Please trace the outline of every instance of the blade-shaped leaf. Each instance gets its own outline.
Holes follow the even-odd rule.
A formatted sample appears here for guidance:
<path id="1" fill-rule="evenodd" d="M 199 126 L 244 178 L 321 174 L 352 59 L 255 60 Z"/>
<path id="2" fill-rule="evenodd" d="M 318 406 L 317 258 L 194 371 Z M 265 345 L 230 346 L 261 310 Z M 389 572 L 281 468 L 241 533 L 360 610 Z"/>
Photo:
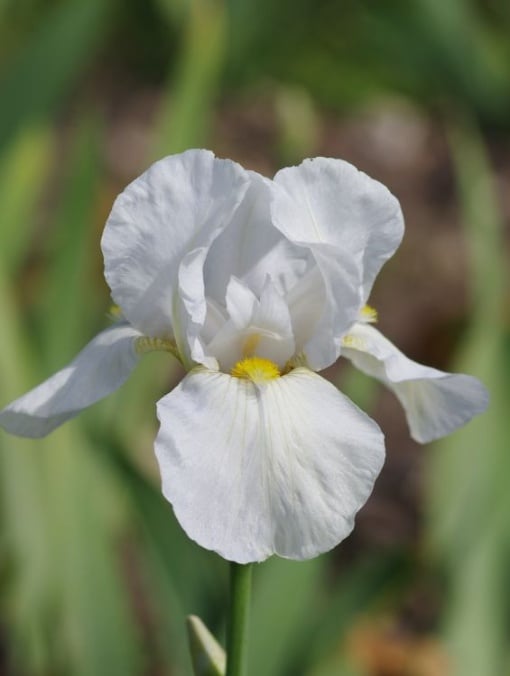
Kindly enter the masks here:
<path id="1" fill-rule="evenodd" d="M 226 660 L 225 652 L 198 616 L 189 616 L 187 619 L 187 625 L 189 642 L 194 672 L 195 676 L 225 676 Z"/>
<path id="2" fill-rule="evenodd" d="M 51 11 L 46 12 L 33 34 L 28 37 L 28 43 L 18 52 L 16 61 L 5 68 L 3 78 L 0 82 L 0 97 L 3 103 L 0 112 L 0 151 L 9 139 L 14 137 L 26 120 L 41 119 L 56 108 L 85 66 L 91 60 L 108 24 L 108 14 L 112 5 L 101 0 L 89 0 L 85 2 L 72 0 L 68 2 L 56 4 Z"/>

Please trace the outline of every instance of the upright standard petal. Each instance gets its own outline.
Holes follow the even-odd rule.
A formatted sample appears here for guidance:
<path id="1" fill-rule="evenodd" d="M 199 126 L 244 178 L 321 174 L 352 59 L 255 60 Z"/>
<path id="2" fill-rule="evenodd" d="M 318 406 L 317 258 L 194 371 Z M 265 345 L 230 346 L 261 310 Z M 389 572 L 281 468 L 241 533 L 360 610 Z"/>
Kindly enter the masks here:
<path id="1" fill-rule="evenodd" d="M 0 412 L 0 426 L 10 433 L 27 437 L 42 437 L 95 402 L 111 393 L 123 384 L 138 361 L 135 345 L 135 340 L 141 336 L 139 332 L 126 325 L 117 325 L 98 334 L 78 355 L 70 364 L 37 387 L 15 401 Z"/>
<path id="2" fill-rule="evenodd" d="M 474 416 L 483 412 L 488 404 L 488 394 L 486 388 L 474 377 L 461 374 L 451 374 L 419 364 L 408 358 L 386 338 L 372 326 L 357 322 L 343 339 L 342 355 L 348 358 L 362 371 L 381 380 L 393 390 L 404 408 L 412 437 L 421 444 L 432 441 L 448 434 L 471 420 Z"/>
<path id="3" fill-rule="evenodd" d="M 129 185 L 115 202 L 103 234 L 102 245 L 105 261 L 105 275 L 115 301 L 131 324 L 147 335 L 156 336 L 169 336 L 172 332 L 173 296 L 179 264 L 187 252 L 204 245 L 206 240 L 212 241 L 214 234 L 226 227 L 243 198 L 250 180 L 244 169 L 232 161 L 216 159 L 211 151 L 191 150 L 181 154 L 168 157 L 154 164 L 143 174 Z"/>
<path id="4" fill-rule="evenodd" d="M 325 289 L 325 303 L 320 321 L 304 349 L 310 363 L 317 371 L 337 360 L 338 352 L 334 338 L 342 335 L 356 319 L 359 309 L 365 302 L 375 278 L 382 265 L 394 252 L 401 240 L 403 232 L 403 220 L 399 203 L 383 185 L 367 176 L 348 163 L 337 159 L 317 158 L 304 161 L 301 165 L 281 170 L 274 178 L 271 212 L 274 224 L 291 241 L 310 248 L 322 276 Z"/>
<path id="5" fill-rule="evenodd" d="M 309 245 L 327 244 L 357 260 L 361 267 L 361 281 L 363 288 L 363 303 L 367 299 L 374 280 L 385 261 L 392 256 L 401 241 L 404 229 L 402 212 L 398 201 L 385 186 L 363 173 L 347 162 L 337 159 L 319 157 L 305 160 L 300 166 L 283 169 L 276 174 L 274 182 L 284 188 L 284 192 L 275 192 L 272 210 L 276 225 L 291 241 Z"/>
<path id="6" fill-rule="evenodd" d="M 239 279 L 254 292 L 259 297 L 269 275 L 281 294 L 286 293 L 302 275 L 306 269 L 310 256 L 307 248 L 294 245 L 272 224 L 269 205 L 272 192 L 272 182 L 253 172 L 248 172 L 250 179 L 250 187 L 240 207 L 231 222 L 210 247 L 204 267 L 204 278 L 208 297 L 219 303 L 224 303 L 227 287 L 232 277 Z"/>
<path id="7" fill-rule="evenodd" d="M 217 552 L 224 558 L 242 563 L 261 561 L 274 554 L 293 559 L 307 559 L 332 548 L 352 531 L 355 515 L 369 496 L 384 459 L 384 440 L 378 426 L 328 382 L 307 369 L 297 368 L 286 375 L 261 384 L 204 369 L 192 370 L 177 388 L 158 403 L 158 415 L 161 425 L 155 447 L 162 475 L 163 493 L 173 505 L 177 517 L 187 534 L 201 545 Z"/>

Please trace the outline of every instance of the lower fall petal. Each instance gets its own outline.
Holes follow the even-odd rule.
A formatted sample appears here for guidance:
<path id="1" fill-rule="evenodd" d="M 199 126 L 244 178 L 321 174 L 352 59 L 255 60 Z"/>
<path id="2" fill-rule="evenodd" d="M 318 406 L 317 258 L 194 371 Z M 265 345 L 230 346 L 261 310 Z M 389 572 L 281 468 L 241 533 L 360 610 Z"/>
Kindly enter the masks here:
<path id="1" fill-rule="evenodd" d="M 351 360 L 358 369 L 379 379 L 392 389 L 404 408 L 412 437 L 420 443 L 426 443 L 447 435 L 468 422 L 476 415 L 482 413 L 488 405 L 488 394 L 486 388 L 474 377 L 462 374 L 452 374 L 422 365 L 408 358 L 376 329 L 366 324 L 356 323 L 343 340 L 342 355 Z"/>
<path id="2" fill-rule="evenodd" d="M 71 363 L 35 388 L 0 411 L 0 426 L 10 433 L 27 437 L 42 437 L 92 404 L 111 393 L 123 384 L 138 361 L 138 356 L 135 349 L 135 342 L 142 334 L 127 325 L 116 325 L 100 333 L 85 347 Z"/>
<path id="3" fill-rule="evenodd" d="M 164 496 L 172 503 L 176 515 L 187 534 L 202 546 L 217 552 L 226 559 L 244 563 L 263 560 L 274 554 L 293 559 L 307 559 L 333 548 L 352 531 L 355 515 L 369 496 L 384 459 L 384 438 L 377 425 L 327 381 L 307 369 L 297 368 L 288 374 L 261 384 L 200 368 L 190 372 L 178 387 L 158 402 L 158 415 L 161 425 L 155 446 L 161 471 Z"/>

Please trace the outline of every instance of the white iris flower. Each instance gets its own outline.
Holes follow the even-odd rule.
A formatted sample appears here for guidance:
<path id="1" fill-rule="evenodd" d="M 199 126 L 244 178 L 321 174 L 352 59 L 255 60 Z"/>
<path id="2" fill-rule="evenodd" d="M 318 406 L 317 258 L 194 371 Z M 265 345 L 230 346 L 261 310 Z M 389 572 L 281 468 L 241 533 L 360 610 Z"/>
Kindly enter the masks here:
<path id="1" fill-rule="evenodd" d="M 411 362 L 369 324 L 374 315 L 365 304 L 378 271 L 399 245 L 404 229 L 399 203 L 385 187 L 341 160 L 318 158 L 278 172 L 272 181 L 203 150 L 193 150 L 161 160 L 126 188 L 114 204 L 102 238 L 106 278 L 123 319 L 94 338 L 72 363 L 0 412 L 0 424 L 12 434 L 41 437 L 123 384 L 143 352 L 160 349 L 175 354 L 189 371 L 181 383 L 158 402 L 159 431 L 155 444 L 165 494 L 188 536 L 227 559 L 243 563 L 263 560 L 273 554 L 302 560 L 331 549 L 351 532 L 356 513 L 368 498 L 384 460 L 384 438 L 377 424 L 317 373 L 343 356 L 390 386 L 404 406 L 413 438 L 423 442 L 447 434 L 485 409 L 488 399 L 484 388 L 474 377 L 448 374 Z"/>

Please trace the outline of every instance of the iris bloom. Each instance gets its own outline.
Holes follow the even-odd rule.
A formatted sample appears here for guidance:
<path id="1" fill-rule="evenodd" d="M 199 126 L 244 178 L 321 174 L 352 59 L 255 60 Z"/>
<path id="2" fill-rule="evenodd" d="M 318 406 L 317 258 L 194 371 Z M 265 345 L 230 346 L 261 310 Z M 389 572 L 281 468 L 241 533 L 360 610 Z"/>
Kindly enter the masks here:
<path id="1" fill-rule="evenodd" d="M 486 389 L 473 377 L 449 374 L 411 362 L 373 327 L 374 312 L 366 305 L 377 272 L 400 244 L 404 225 L 399 203 L 385 187 L 341 160 L 318 158 L 278 172 L 272 181 L 207 151 L 193 150 L 158 161 L 116 199 L 102 238 L 106 278 L 122 319 L 95 337 L 68 366 L 0 412 L 0 424 L 12 434 L 41 437 L 120 386 L 145 352 L 164 349 L 179 358 L 189 372 L 181 383 L 156 404 L 160 427 L 154 444 L 162 475 L 163 491 L 185 531 L 201 545 L 237 562 L 261 561 L 273 554 L 302 560 L 331 549 L 352 531 L 355 514 L 367 500 L 384 460 L 384 438 L 377 424 L 317 372 L 334 363 L 341 354 L 392 388 L 404 407 L 413 438 L 423 442 L 446 435 L 486 408 Z"/>

